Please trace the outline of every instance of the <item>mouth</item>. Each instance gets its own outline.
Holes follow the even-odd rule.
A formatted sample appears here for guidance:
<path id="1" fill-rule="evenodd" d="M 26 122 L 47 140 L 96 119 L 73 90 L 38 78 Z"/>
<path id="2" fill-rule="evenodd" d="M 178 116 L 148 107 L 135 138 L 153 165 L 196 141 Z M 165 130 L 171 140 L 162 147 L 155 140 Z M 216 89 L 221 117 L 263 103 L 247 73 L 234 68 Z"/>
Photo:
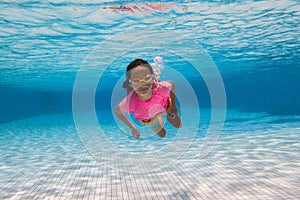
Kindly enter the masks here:
<path id="1" fill-rule="evenodd" d="M 149 91 L 150 87 L 149 85 L 142 85 L 144 86 L 140 86 L 138 89 L 138 92 L 141 93 L 147 93 Z"/>
<path id="2" fill-rule="evenodd" d="M 141 93 L 145 93 L 148 92 L 149 88 L 139 88 L 139 90 L 137 90 Z"/>

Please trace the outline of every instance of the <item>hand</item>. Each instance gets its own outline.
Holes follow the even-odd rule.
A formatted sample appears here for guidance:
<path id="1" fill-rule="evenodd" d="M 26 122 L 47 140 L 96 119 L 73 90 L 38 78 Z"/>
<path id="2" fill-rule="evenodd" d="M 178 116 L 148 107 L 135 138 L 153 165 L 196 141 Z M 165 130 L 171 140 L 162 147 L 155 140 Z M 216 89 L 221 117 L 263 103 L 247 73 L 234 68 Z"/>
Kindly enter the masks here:
<path id="1" fill-rule="evenodd" d="M 132 132 L 133 137 L 138 138 L 140 137 L 140 133 L 136 128 L 132 128 L 134 129 L 131 129 L 131 134 Z"/>

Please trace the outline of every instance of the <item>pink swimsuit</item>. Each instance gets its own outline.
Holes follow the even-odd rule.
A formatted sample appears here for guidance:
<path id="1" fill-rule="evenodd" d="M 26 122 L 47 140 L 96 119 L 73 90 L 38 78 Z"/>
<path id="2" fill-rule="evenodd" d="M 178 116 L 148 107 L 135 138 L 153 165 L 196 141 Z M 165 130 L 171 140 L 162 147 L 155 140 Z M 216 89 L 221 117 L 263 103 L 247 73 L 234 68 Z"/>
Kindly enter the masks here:
<path id="1" fill-rule="evenodd" d="M 154 82 L 152 85 L 152 97 L 148 100 L 142 100 L 138 98 L 135 91 L 131 91 L 119 104 L 119 107 L 121 111 L 125 113 L 130 113 L 131 111 L 134 115 L 134 116 L 137 121 L 141 121 L 142 123 L 147 124 L 151 123 L 156 117 L 156 116 L 165 112 L 171 107 L 171 102 L 170 93 L 172 85 L 168 82 L 164 81 L 165 82 Z"/>

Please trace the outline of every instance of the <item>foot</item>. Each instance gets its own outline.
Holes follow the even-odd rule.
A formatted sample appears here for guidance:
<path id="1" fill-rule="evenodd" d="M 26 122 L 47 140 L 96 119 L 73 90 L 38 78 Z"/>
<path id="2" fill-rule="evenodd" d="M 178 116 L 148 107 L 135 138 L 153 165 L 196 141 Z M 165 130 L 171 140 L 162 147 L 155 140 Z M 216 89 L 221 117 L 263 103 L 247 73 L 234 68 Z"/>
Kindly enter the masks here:
<path id="1" fill-rule="evenodd" d="M 158 132 L 157 131 L 157 135 L 161 137 L 162 138 L 166 137 L 166 130 L 167 129 L 163 128 Z"/>
<path id="2" fill-rule="evenodd" d="M 170 113 L 167 115 L 167 119 L 175 128 L 179 128 L 183 126 L 182 125 L 181 119 L 178 113 Z"/>

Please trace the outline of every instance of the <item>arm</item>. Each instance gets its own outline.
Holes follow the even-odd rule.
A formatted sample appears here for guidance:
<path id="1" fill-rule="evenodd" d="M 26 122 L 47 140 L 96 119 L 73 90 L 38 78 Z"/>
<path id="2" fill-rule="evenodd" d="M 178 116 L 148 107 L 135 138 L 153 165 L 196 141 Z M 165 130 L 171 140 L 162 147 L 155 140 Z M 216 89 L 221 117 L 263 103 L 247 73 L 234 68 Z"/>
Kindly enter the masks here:
<path id="1" fill-rule="evenodd" d="M 178 111 L 176 104 L 176 90 L 175 86 L 173 82 L 168 80 L 167 82 L 169 82 L 172 86 L 170 93 L 171 100 L 172 106 L 170 111 L 171 113 L 175 113 L 175 115 Z"/>
<path id="2" fill-rule="evenodd" d="M 126 116 L 120 109 L 118 105 L 117 105 L 114 110 L 115 115 L 127 126 L 130 128 L 132 134 L 135 138 L 139 138 L 140 134 L 136 127 L 132 124 Z"/>
<path id="3" fill-rule="evenodd" d="M 174 83 L 170 81 L 168 81 L 171 85 L 170 97 L 171 99 L 171 108 L 167 117 L 168 121 L 176 128 L 178 128 L 182 127 L 182 124 L 180 116 L 178 114 L 178 109 L 176 103 L 176 89 Z"/>

